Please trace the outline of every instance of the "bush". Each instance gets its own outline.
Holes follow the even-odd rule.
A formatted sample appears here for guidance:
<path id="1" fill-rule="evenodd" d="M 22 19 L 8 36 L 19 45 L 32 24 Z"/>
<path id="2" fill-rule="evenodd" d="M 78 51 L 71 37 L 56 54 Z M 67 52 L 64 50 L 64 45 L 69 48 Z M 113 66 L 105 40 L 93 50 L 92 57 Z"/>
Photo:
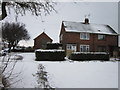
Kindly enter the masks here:
<path id="1" fill-rule="evenodd" d="M 107 53 L 93 52 L 89 53 L 91 52 L 87 53 L 72 53 L 69 58 L 69 59 L 81 61 L 86 61 L 84 60 L 88 61 L 93 60 L 108 61 L 109 59 L 109 54 Z"/>
<path id="2" fill-rule="evenodd" d="M 37 62 L 38 61 L 63 61 L 65 56 L 65 51 L 63 50 L 36 50 L 35 53 Z"/>
<path id="3" fill-rule="evenodd" d="M 63 44 L 58 43 L 48 43 L 46 49 L 58 49 L 63 46 L 61 45 Z"/>

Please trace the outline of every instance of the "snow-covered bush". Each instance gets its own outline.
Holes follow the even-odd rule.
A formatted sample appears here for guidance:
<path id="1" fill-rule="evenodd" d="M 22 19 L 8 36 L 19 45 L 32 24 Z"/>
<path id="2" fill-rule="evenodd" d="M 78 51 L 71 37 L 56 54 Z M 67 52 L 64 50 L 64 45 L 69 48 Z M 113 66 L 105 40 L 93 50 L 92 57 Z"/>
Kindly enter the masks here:
<path id="1" fill-rule="evenodd" d="M 89 60 L 87 61 L 94 60 L 107 61 L 109 60 L 109 53 L 103 52 L 74 52 L 70 55 L 69 59 L 76 60 L 84 61 L 85 60 Z"/>

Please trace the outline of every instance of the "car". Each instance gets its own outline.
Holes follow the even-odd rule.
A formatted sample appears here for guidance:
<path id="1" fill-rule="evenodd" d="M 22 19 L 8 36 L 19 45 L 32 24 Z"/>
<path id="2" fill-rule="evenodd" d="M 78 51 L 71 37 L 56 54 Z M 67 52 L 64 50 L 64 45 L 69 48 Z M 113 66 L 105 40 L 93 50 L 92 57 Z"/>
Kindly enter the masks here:
<path id="1" fill-rule="evenodd" d="M 8 51 L 8 49 L 5 49 L 0 51 L 0 56 L 4 56 L 7 55 Z"/>

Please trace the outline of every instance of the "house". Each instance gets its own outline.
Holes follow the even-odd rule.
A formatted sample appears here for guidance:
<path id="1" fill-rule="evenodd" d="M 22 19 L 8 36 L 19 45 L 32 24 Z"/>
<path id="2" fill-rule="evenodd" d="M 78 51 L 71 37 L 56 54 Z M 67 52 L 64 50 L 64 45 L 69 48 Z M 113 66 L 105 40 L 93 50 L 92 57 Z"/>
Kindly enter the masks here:
<path id="1" fill-rule="evenodd" d="M 53 40 L 44 32 L 42 33 L 34 39 L 34 47 L 32 48 L 37 49 L 45 49 L 47 44 L 48 43 L 52 43 Z"/>
<path id="2" fill-rule="evenodd" d="M 87 19 L 86 17 L 84 22 L 78 22 L 66 21 L 62 21 L 61 29 L 59 37 L 60 39 L 60 43 L 64 44 L 63 45 L 63 49 L 65 49 L 67 51 L 71 50 L 77 52 L 108 52 L 112 55 L 113 55 L 113 51 L 117 50 L 118 46 L 118 34 L 108 25 L 100 24 L 96 24 L 90 23 L 88 17 Z"/>

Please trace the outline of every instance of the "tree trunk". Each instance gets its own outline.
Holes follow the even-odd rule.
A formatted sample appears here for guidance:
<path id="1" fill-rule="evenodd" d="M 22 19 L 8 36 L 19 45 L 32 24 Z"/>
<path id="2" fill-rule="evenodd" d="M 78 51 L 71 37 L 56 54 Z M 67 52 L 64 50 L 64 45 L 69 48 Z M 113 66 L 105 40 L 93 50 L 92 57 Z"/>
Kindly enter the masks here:
<path id="1" fill-rule="evenodd" d="M 9 50 L 8 51 L 9 54 L 11 51 L 11 43 L 9 43 L 8 46 Z"/>
<path id="2" fill-rule="evenodd" d="M 2 20 L 7 16 L 6 5 L 7 2 L 2 2 Z"/>

